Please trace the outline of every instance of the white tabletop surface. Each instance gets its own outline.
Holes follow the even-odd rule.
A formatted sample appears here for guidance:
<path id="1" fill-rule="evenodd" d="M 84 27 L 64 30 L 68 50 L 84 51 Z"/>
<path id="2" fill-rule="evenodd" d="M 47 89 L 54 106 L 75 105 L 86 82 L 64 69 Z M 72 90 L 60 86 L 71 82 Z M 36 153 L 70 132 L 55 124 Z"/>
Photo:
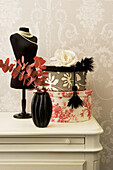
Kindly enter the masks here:
<path id="1" fill-rule="evenodd" d="M 101 127 L 97 122 L 93 116 L 92 116 L 91 120 L 83 122 L 77 123 L 58 123 L 50 122 L 48 126 L 49 127 L 43 128 L 39 128 L 35 126 L 32 119 L 19 119 L 13 118 L 14 112 L 0 112 L 0 136 L 4 136 L 19 135 L 25 135 L 23 136 L 32 135 L 69 135 L 87 135 L 85 134 L 90 135 L 99 134 L 103 133 L 103 129 Z"/>

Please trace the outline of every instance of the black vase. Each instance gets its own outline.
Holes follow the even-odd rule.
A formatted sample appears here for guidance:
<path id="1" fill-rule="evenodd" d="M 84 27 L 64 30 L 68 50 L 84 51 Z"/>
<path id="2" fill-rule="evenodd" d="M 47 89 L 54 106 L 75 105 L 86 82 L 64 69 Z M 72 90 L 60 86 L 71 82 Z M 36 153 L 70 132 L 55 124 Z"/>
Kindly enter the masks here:
<path id="1" fill-rule="evenodd" d="M 52 113 L 52 104 L 51 99 L 48 93 L 46 92 L 36 92 L 33 97 L 31 105 L 31 111 L 32 117 L 34 124 L 38 127 L 47 127 L 50 121 Z"/>

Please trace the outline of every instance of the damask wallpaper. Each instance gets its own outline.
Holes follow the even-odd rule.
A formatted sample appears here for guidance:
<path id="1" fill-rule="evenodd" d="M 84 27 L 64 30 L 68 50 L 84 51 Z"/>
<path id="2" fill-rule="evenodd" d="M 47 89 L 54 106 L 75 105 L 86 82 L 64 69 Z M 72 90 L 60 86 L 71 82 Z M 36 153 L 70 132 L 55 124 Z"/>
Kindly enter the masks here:
<path id="1" fill-rule="evenodd" d="M 9 57 L 12 62 L 14 61 L 15 57 L 13 53 L 9 38 L 12 33 L 18 31 L 19 27 L 24 26 L 29 27 L 32 33 L 38 37 L 39 49 L 37 55 L 44 57 L 49 64 L 50 59 L 53 55 L 55 50 L 59 48 L 69 49 L 74 51 L 80 60 L 84 56 L 93 56 L 95 63 L 95 70 L 93 73 L 89 73 L 87 79 L 87 87 L 93 89 L 92 104 L 92 113 L 104 129 L 104 133 L 101 137 L 101 142 L 104 148 L 101 154 L 101 170 L 112 170 L 113 164 L 113 97 L 113 0 L 23 0 L 0 0 L 0 58 L 5 59 Z M 10 88 L 10 73 L 3 74 L 0 69 L 0 75 L 1 79 L 0 86 L 0 111 L 15 111 L 19 112 L 21 109 L 20 105 L 21 101 L 21 90 L 17 90 Z M 31 100 L 33 92 L 27 91 L 27 110 L 30 111 L 30 105 L 28 104 Z"/>

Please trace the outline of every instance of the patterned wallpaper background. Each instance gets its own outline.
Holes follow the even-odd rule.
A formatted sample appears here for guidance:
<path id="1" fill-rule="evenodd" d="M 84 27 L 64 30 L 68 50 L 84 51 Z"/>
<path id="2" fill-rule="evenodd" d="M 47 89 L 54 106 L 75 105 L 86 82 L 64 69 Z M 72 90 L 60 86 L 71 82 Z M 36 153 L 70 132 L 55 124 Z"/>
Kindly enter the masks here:
<path id="1" fill-rule="evenodd" d="M 69 49 L 74 51 L 80 60 L 84 56 L 93 56 L 95 61 L 95 70 L 93 73 L 89 73 L 87 79 L 87 87 L 93 89 L 92 104 L 92 113 L 104 129 L 104 133 L 101 137 L 101 142 L 104 148 L 101 154 L 101 170 L 112 170 L 113 164 L 113 97 L 113 0 L 23 0 L 0 0 L 0 58 L 5 60 L 8 56 L 13 63 L 15 57 L 13 53 L 9 38 L 11 34 L 17 32 L 20 26 L 25 26 L 30 28 L 31 32 L 39 38 L 39 50 L 37 55 L 42 56 L 46 59 L 48 63 L 50 59 L 53 55 L 55 50 L 59 48 Z M 0 111 L 15 111 L 19 112 L 21 109 L 21 90 L 18 90 L 10 88 L 10 74 L 6 73 L 6 75 L 0 71 L 0 75 L 1 79 L 0 84 Z M 30 111 L 30 106 L 29 104 L 31 100 L 33 92 L 27 91 L 27 110 Z"/>

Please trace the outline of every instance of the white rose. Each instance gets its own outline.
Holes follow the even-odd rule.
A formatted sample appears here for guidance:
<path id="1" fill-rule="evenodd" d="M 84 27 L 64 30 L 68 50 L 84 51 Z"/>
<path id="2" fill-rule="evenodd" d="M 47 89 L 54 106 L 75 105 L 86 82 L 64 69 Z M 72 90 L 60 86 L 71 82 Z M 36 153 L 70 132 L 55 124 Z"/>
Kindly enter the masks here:
<path id="1" fill-rule="evenodd" d="M 56 50 L 53 58 L 50 59 L 55 62 L 53 63 L 58 66 L 70 66 L 76 64 L 76 63 L 78 59 L 74 52 L 69 50 L 57 49 L 59 50 Z"/>

